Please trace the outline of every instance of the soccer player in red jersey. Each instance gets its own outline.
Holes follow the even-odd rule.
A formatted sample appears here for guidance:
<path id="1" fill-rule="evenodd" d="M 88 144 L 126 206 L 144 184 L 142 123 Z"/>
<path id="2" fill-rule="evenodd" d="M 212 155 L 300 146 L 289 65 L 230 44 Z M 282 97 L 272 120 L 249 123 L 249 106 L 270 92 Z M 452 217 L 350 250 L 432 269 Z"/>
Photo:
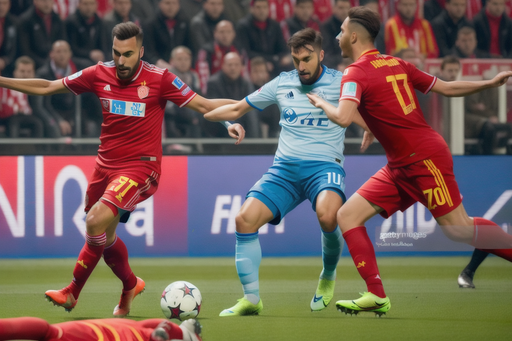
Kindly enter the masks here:
<path id="1" fill-rule="evenodd" d="M 52 324 L 42 319 L 33 317 L 19 317 L 17 318 L 0 319 L 0 341 L 15 340 L 62 341 L 89 341 L 93 340 L 116 341 L 166 341 L 171 340 L 200 341 L 201 325 L 195 319 L 187 320 L 178 325 L 170 321 L 161 319 L 151 319 L 140 321 L 125 319 L 107 319 L 81 320 Z"/>
<path id="2" fill-rule="evenodd" d="M 361 311 L 372 311 L 380 315 L 390 310 L 390 301 L 384 291 L 377 264 L 374 249 L 363 224 L 378 213 L 387 218 L 398 210 L 403 211 L 416 202 L 420 202 L 430 210 L 446 236 L 452 240 L 469 244 L 512 261 L 512 237 L 491 221 L 479 217 L 471 218 L 465 211 L 453 171 L 453 160 L 449 149 L 443 138 L 426 123 L 413 89 L 417 89 L 425 93 L 431 90 L 446 96 L 464 96 L 492 87 L 497 87 L 506 83 L 512 72 L 502 72 L 489 81 L 461 81 L 445 82 L 419 70 L 413 65 L 398 58 L 380 54 L 374 47 L 373 43 L 380 26 L 378 15 L 366 8 L 356 6 L 350 10 L 347 18 L 341 26 L 341 36 L 338 37 L 342 55 L 356 61 L 345 70 L 341 85 L 342 89 L 338 108 L 330 105 L 316 95 L 307 94 L 314 105 L 323 109 L 331 120 L 345 128 L 351 123 L 358 110 L 375 138 L 381 143 L 386 153 L 388 164 L 368 180 L 338 211 L 337 220 L 354 262 L 362 278 L 366 281 L 368 292 L 358 299 L 337 301 L 336 306 L 345 313 L 357 313 Z M 365 139 L 373 139 L 372 135 L 365 132 Z"/>
<path id="3" fill-rule="evenodd" d="M 145 282 L 134 275 L 129 265 L 127 248 L 121 239 L 115 235 L 118 222 L 125 222 L 138 203 L 154 194 L 158 186 L 162 154 L 161 136 L 165 105 L 168 100 L 179 106 L 183 106 L 204 114 L 222 105 L 236 103 L 232 100 L 222 99 L 207 99 L 198 95 L 172 73 L 141 60 L 144 52 L 142 30 L 132 22 L 115 25 L 113 32 L 113 61 L 99 63 L 60 80 L 50 81 L 42 79 L 15 79 L 0 77 L 0 86 L 33 95 L 49 95 L 68 92 L 79 94 L 85 92 L 94 92 L 102 103 L 103 119 L 98 154 L 94 171 L 87 190 L 85 203 L 86 219 L 86 242 L 79 255 L 73 273 L 73 280 L 68 286 L 60 290 L 50 290 L 45 293 L 49 300 L 69 311 L 74 308 L 82 288 L 102 256 L 107 264 L 124 284 L 119 304 L 114 308 L 114 316 L 122 317 L 128 314 L 134 297 L 145 289 Z M 226 123 L 230 136 L 236 139 L 236 145 L 244 138 L 245 132 L 241 125 Z"/>

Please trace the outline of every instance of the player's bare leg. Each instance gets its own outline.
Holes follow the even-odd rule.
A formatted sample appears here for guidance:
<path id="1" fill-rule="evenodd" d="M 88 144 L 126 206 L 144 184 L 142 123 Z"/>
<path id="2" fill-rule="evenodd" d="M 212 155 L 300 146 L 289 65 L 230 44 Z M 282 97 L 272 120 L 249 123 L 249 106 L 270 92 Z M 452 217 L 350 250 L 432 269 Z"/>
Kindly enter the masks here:
<path id="1" fill-rule="evenodd" d="M 238 275 L 243 286 L 244 296 L 236 305 L 221 312 L 220 316 L 256 315 L 260 313 L 263 307 L 262 301 L 259 296 L 259 268 L 261 260 L 261 249 L 258 236 L 258 231 L 260 227 L 273 219 L 273 214 L 269 208 L 261 201 L 249 196 L 242 206 L 236 218 L 236 266 Z"/>
<path id="2" fill-rule="evenodd" d="M 330 190 L 324 190 L 318 194 L 316 201 L 316 212 L 322 231 L 322 251 L 323 269 L 321 273 L 315 294 L 310 303 L 310 307 L 312 311 L 319 311 L 325 309 L 333 298 L 336 276 L 336 269 L 341 253 L 343 245 L 343 240 L 340 229 L 337 226 L 336 214 L 342 204 L 342 199 L 338 193 Z"/>
<path id="3" fill-rule="evenodd" d="M 364 225 L 369 219 L 382 211 L 382 208 L 371 203 L 356 192 L 339 210 L 337 216 L 338 223 L 343 233 L 344 238 L 357 269 L 359 273 L 366 283 L 368 292 L 363 294 L 359 299 L 349 300 L 341 300 L 336 302 L 337 309 L 345 313 L 356 314 L 360 311 L 365 311 L 374 312 L 380 316 L 390 310 L 391 305 L 389 299 L 385 294 L 379 272 L 374 249 Z"/>
<path id="4" fill-rule="evenodd" d="M 512 262 L 512 235 L 505 232 L 498 225 L 491 221 L 483 218 L 477 217 L 472 218 L 468 216 L 463 205 L 461 203 L 458 207 L 449 213 L 437 218 L 436 219 L 445 235 L 453 241 L 462 242 L 473 246 L 486 252 L 494 254 Z"/>
<path id="5" fill-rule="evenodd" d="M 73 281 L 66 287 L 60 290 L 50 290 L 46 291 L 45 295 L 48 300 L 70 312 L 76 306 L 78 298 L 82 289 L 101 257 L 103 253 L 107 239 L 106 232 L 112 225 L 116 226 L 119 221 L 119 215 L 115 216 L 110 208 L 99 200 L 91 209 L 86 216 L 86 242 L 79 255 L 73 273 Z"/>

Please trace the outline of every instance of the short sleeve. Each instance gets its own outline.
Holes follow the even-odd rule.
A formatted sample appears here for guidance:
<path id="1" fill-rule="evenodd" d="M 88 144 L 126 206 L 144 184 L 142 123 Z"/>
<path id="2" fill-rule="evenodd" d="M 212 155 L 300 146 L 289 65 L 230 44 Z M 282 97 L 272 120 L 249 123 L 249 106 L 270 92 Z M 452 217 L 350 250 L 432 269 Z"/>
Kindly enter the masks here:
<path id="1" fill-rule="evenodd" d="M 73 93 L 76 95 L 86 92 L 92 91 L 93 87 L 92 87 L 97 69 L 97 65 L 95 65 L 90 67 L 86 68 L 64 78 L 63 81 L 64 85 Z"/>
<path id="2" fill-rule="evenodd" d="M 364 81 L 366 78 L 364 71 L 359 68 L 353 66 L 351 67 L 347 67 L 344 72 L 341 80 L 340 97 L 339 101 L 346 100 L 350 100 L 356 102 L 359 106 L 361 99 L 362 94 L 365 86 Z"/>
<path id="3" fill-rule="evenodd" d="M 172 73 L 167 71 L 162 75 L 161 97 L 176 104 L 177 106 L 182 107 L 191 101 L 197 94 L 185 83 L 178 77 Z"/>
<path id="4" fill-rule="evenodd" d="M 434 85 L 438 78 L 418 69 L 413 64 L 403 61 L 406 65 L 408 76 L 410 77 L 410 81 L 413 85 L 414 88 L 420 91 L 425 94 L 429 92 Z"/>
<path id="5" fill-rule="evenodd" d="M 266 84 L 246 97 L 248 104 L 260 111 L 273 104 L 277 103 L 276 96 L 277 90 L 277 86 L 279 82 L 279 77 L 276 77 L 271 81 Z"/>

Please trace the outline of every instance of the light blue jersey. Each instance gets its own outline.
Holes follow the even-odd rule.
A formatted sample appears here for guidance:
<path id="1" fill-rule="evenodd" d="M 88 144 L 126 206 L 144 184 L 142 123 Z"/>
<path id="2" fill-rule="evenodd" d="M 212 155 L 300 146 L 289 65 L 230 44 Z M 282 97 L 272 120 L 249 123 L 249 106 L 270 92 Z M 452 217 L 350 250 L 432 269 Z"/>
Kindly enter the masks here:
<path id="1" fill-rule="evenodd" d="M 300 81 L 297 70 L 282 73 L 264 86 L 246 97 L 246 101 L 253 107 L 261 111 L 266 107 L 272 104 L 277 104 L 281 113 L 280 123 L 281 129 L 278 147 L 274 161 L 294 161 L 309 160 L 335 162 L 343 166 L 344 158 L 343 152 L 344 148 L 345 129 L 329 120 L 323 110 L 312 105 L 306 95 L 308 93 L 316 94 L 334 106 L 338 106 L 342 73 L 338 71 L 322 66 L 323 70 L 319 79 L 313 85 L 303 85 Z"/>

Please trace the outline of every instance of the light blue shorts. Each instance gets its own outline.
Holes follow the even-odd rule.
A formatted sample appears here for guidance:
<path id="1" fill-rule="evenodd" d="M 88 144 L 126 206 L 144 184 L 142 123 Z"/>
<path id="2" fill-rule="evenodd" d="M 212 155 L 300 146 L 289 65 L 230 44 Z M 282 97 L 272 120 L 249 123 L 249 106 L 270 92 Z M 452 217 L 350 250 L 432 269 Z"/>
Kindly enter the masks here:
<path id="1" fill-rule="evenodd" d="M 300 161 L 290 162 L 276 161 L 255 185 L 248 192 L 247 197 L 254 197 L 261 201 L 272 211 L 274 218 L 270 223 L 276 225 L 280 222 L 283 217 L 306 199 L 312 203 L 313 210 L 316 211 L 316 199 L 319 193 L 324 190 L 330 190 L 338 193 L 345 203 L 346 199 L 344 192 L 345 188 L 345 172 L 342 166 L 332 162 L 318 161 Z"/>

